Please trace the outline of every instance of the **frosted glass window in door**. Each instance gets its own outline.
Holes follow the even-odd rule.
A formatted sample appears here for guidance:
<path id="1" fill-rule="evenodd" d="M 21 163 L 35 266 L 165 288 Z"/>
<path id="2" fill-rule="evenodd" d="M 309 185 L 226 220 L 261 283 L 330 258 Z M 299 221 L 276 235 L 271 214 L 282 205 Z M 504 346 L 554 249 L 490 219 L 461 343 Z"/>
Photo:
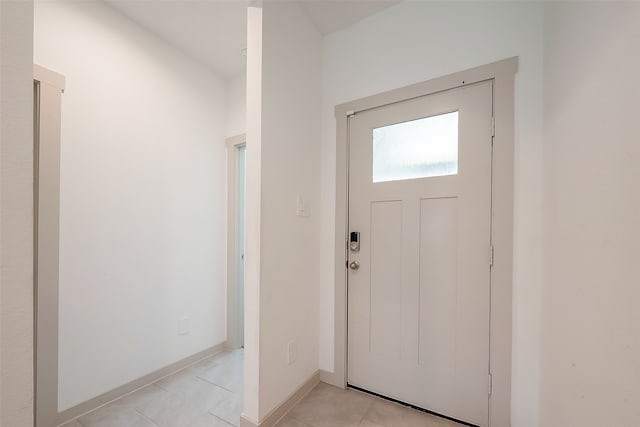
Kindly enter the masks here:
<path id="1" fill-rule="evenodd" d="M 458 111 L 391 125 L 373 129 L 373 182 L 391 181 L 458 174 Z"/>

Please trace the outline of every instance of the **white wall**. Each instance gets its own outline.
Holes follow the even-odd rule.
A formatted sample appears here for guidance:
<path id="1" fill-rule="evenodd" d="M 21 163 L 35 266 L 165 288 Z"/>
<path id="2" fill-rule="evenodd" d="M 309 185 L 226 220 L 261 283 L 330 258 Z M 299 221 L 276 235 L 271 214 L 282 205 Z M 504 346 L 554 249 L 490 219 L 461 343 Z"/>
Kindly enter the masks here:
<path id="1" fill-rule="evenodd" d="M 259 345 L 260 369 L 259 412 L 257 417 L 261 420 L 318 370 L 318 306 L 317 299 L 319 283 L 318 266 L 320 232 L 320 169 L 319 164 L 320 144 L 321 68 L 321 36 L 295 2 L 265 2 L 262 11 L 262 65 L 260 131 L 260 275 L 259 279 L 260 305 Z M 310 217 L 296 217 L 297 195 L 309 201 Z M 287 365 L 287 344 L 293 340 L 297 341 L 297 359 L 292 365 Z M 247 151 L 249 156 L 253 156 L 252 135 L 250 130 Z M 256 117 L 250 114 L 249 130 L 256 124 Z M 253 183 L 247 180 L 249 195 Z M 250 83 L 249 90 L 252 97 L 254 85 Z M 248 215 L 255 217 L 248 205 Z M 250 44 L 248 54 L 252 55 Z"/>
<path id="2" fill-rule="evenodd" d="M 320 368 L 333 371 L 334 246 L 333 242 L 335 195 L 335 123 L 333 107 L 337 104 L 513 56 L 520 56 L 520 70 L 516 76 L 515 195 L 515 221 L 514 262 L 512 416 L 513 425 L 519 427 L 538 425 L 540 270 L 542 89 L 543 3 L 471 2 L 404 2 L 324 39 L 322 134 L 322 256 L 320 305 Z"/>
<path id="3" fill-rule="evenodd" d="M 247 100 L 246 96 L 247 92 L 246 88 L 247 82 L 246 73 L 243 73 L 228 80 L 227 85 L 227 99 L 226 112 L 227 110 L 225 133 L 226 137 L 238 135 L 246 132 L 246 128 Z"/>
<path id="4" fill-rule="evenodd" d="M 555 3 L 545 6 L 545 85 L 544 206 L 544 264 L 541 406 L 541 427 L 583 426 L 639 426 L 640 422 L 640 273 L 637 266 L 640 255 L 640 167 L 640 121 L 638 117 L 640 58 L 637 52 L 640 38 L 640 3 Z"/>
<path id="5" fill-rule="evenodd" d="M 29 1 L 16 2 L 0 1 L 0 267 L 0 427 L 33 427 L 33 105 L 33 65 L 32 61 L 33 19 L 33 3 Z"/>
<path id="6" fill-rule="evenodd" d="M 66 90 L 63 96 L 61 154 L 60 267 L 60 355 L 59 410 L 63 410 L 225 340 L 226 222 L 225 81 L 151 35 L 100 2 L 48 2 L 35 4 L 35 62 L 66 76 Z M 178 335 L 178 320 L 188 316 L 190 334 Z"/>

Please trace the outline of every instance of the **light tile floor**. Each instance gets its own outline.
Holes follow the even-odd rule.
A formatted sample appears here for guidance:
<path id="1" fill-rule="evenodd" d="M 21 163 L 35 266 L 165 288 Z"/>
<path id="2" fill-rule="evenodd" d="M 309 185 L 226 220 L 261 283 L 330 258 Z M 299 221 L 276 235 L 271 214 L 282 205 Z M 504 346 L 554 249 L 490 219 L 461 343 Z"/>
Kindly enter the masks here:
<path id="1" fill-rule="evenodd" d="M 67 427 L 221 427 L 239 426 L 242 407 L 243 366 L 243 353 L 241 349 L 231 352 L 225 352 L 204 360 L 186 369 L 139 390 L 62 426 Z M 353 426 L 376 427 L 461 427 L 459 424 L 353 390 L 344 390 L 320 383 L 292 409 L 288 415 L 278 423 L 277 427 L 349 427 Z"/>
<path id="2" fill-rule="evenodd" d="M 292 409 L 286 417 L 276 427 L 349 427 L 353 426 L 372 427 L 463 427 L 460 424 L 357 391 L 353 390 L 343 390 L 326 384 L 320 383 Z"/>
<path id="3" fill-rule="evenodd" d="M 85 415 L 84 415 L 62 427 L 221 427 L 239 426 L 242 403 L 243 369 L 243 353 L 241 349 L 231 352 L 224 352 L 200 362 Z"/>

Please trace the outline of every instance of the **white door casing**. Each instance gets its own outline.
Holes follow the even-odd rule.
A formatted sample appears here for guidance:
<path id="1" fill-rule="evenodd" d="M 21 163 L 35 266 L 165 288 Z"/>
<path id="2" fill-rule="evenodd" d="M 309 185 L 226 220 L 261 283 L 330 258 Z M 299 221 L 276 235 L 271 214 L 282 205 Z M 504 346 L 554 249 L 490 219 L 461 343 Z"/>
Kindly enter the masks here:
<path id="1" fill-rule="evenodd" d="M 237 298 L 236 304 L 237 306 L 237 328 L 236 326 L 237 341 L 236 345 L 240 347 L 244 347 L 244 280 L 245 258 L 245 234 L 246 178 L 246 145 L 242 145 L 237 148 L 237 176 L 236 181 L 237 185 L 236 194 L 237 192 L 236 209 L 236 230 L 237 250 L 236 254 L 237 276 L 236 280 Z"/>
<path id="2" fill-rule="evenodd" d="M 65 76 L 40 66 L 34 64 L 34 261 L 35 323 L 34 337 L 35 341 L 35 423 L 36 427 L 52 427 L 58 425 L 58 332 L 59 310 L 58 296 L 59 292 L 58 274 L 59 268 L 59 215 L 60 193 L 60 158 L 62 95 L 65 89 Z"/>
<path id="3" fill-rule="evenodd" d="M 509 427 L 511 423 L 512 310 L 513 260 L 514 148 L 514 111 L 515 75 L 518 71 L 518 56 L 501 60 L 351 101 L 335 106 L 336 138 L 334 261 L 335 274 L 333 322 L 333 363 L 319 373 L 322 381 L 340 387 L 347 387 L 347 270 L 345 262 L 348 256 L 348 117 L 352 114 L 419 97 L 488 80 L 493 81 L 494 125 L 492 168 L 492 206 L 491 235 L 495 255 L 491 272 L 490 352 L 491 394 L 489 398 L 489 427 Z"/>
<path id="4" fill-rule="evenodd" d="M 244 222 L 245 216 L 245 166 L 246 134 L 240 134 L 226 139 L 227 149 L 227 278 L 227 344 L 229 348 L 235 349 L 244 346 L 244 268 L 245 226 Z"/>
<path id="5" fill-rule="evenodd" d="M 490 264 L 492 103 L 492 82 L 488 81 L 361 112 L 350 117 L 349 226 L 351 232 L 360 232 L 361 250 L 349 254 L 349 262 L 360 262 L 359 270 L 350 270 L 348 303 L 349 317 L 348 380 L 350 384 L 451 417 L 481 426 L 488 426 Z M 450 112 L 458 112 L 458 170 L 455 174 L 380 182 L 373 176 L 372 129 L 427 118 L 438 118 Z"/>

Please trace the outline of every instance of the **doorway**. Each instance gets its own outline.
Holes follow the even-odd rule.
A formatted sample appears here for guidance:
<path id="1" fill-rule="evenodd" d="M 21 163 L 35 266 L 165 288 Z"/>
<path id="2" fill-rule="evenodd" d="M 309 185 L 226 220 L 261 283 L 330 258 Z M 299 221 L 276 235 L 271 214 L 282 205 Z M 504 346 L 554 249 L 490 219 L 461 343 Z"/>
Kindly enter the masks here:
<path id="1" fill-rule="evenodd" d="M 246 136 L 242 134 L 227 139 L 228 177 L 227 201 L 228 211 L 228 234 L 227 238 L 228 250 L 227 268 L 228 272 L 227 287 L 227 340 L 231 349 L 244 348 L 244 276 L 245 254 L 246 174 Z"/>
<path id="2" fill-rule="evenodd" d="M 519 58 L 514 57 L 346 103 L 336 107 L 337 148 L 336 152 L 335 311 L 334 372 L 325 374 L 322 380 L 338 386 L 359 388 L 475 425 L 507 425 L 510 421 L 510 392 L 513 206 L 513 119 L 514 80 Z M 394 157 L 385 152 L 384 141 L 407 131 L 399 128 L 432 125 L 442 130 L 457 119 L 458 152 L 444 145 L 432 155 L 433 165 L 421 168 L 414 165 L 417 155 Z M 470 271 L 481 271 L 481 291 L 468 284 L 477 279 Z M 454 409 L 466 406 L 472 399 L 475 415 Z M 483 148 L 463 142 L 477 139 L 482 134 Z M 463 111 L 478 109 L 478 118 L 469 119 Z M 470 346 L 476 349 L 469 359 L 461 350 Z M 445 385 L 439 390 L 429 390 L 429 381 Z M 462 188 L 483 181 L 479 191 Z M 474 391 L 457 392 L 465 387 L 464 381 L 469 381 Z M 479 205 L 465 213 L 472 200 Z M 484 160 L 469 169 L 476 157 Z M 425 287 L 427 279 L 438 286 Z M 446 282 L 456 285 L 453 292 Z M 440 328 L 442 319 L 450 321 Z M 396 160 L 387 165 L 381 160 Z M 352 201 L 360 199 L 359 208 Z M 473 306 L 474 299 L 483 302 Z M 473 322 L 467 316 L 481 320 Z"/>
<path id="3" fill-rule="evenodd" d="M 349 207 L 348 384 L 372 392 L 477 426 L 488 426 L 489 325 L 492 109 L 492 82 L 488 81 L 356 113 L 349 117 Z"/>

